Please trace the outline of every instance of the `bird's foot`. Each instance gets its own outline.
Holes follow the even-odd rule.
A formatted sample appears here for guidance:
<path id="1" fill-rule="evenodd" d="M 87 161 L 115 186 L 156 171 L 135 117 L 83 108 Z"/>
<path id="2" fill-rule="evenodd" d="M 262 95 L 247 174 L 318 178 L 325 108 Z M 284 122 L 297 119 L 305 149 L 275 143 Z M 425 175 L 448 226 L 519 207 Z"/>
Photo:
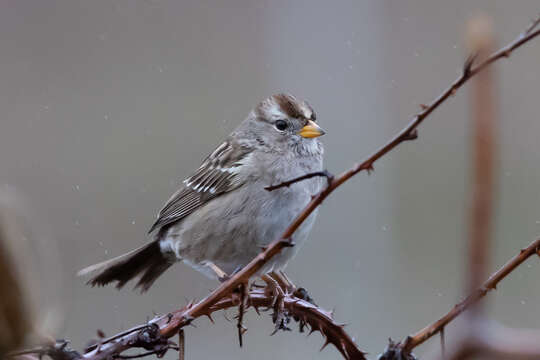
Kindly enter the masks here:
<path id="1" fill-rule="evenodd" d="M 283 271 L 274 271 L 268 274 L 271 278 L 275 280 L 284 291 L 289 294 L 293 294 L 296 290 L 296 287 L 288 277 Z"/>
<path id="2" fill-rule="evenodd" d="M 299 287 L 301 288 L 297 288 L 293 293 L 293 296 L 306 301 L 312 304 L 313 305 L 317 306 L 313 299 L 305 288 Z"/>
<path id="3" fill-rule="evenodd" d="M 306 289 L 302 287 L 297 287 L 294 284 L 283 271 L 275 271 L 269 274 L 273 279 L 277 281 L 285 292 L 294 296 L 298 298 L 306 301 L 314 305 L 317 305 Z"/>
<path id="4" fill-rule="evenodd" d="M 241 266 L 236 267 L 232 274 L 230 276 L 218 267 L 215 264 L 211 263 L 210 267 L 214 266 L 217 269 L 213 269 L 217 276 L 218 276 L 218 280 L 222 283 L 227 281 L 233 276 L 237 273 L 242 270 L 243 267 Z"/>
<path id="5" fill-rule="evenodd" d="M 274 311 L 272 315 L 272 319 L 275 325 L 275 328 L 271 335 L 275 334 L 278 330 L 291 330 L 288 326 L 290 320 L 290 316 L 286 310 L 284 300 L 287 293 L 288 296 L 287 290 L 283 288 L 282 284 L 278 281 L 272 276 L 268 274 L 261 277 L 262 279 L 267 285 L 266 289 L 273 298 L 271 303 L 271 307 Z"/>
<path id="6" fill-rule="evenodd" d="M 211 269 L 215 274 L 218 280 L 223 283 L 224 282 L 230 279 L 230 276 L 218 266 L 212 262 L 211 261 L 207 261 L 203 263 L 205 264 L 204 265 Z"/>

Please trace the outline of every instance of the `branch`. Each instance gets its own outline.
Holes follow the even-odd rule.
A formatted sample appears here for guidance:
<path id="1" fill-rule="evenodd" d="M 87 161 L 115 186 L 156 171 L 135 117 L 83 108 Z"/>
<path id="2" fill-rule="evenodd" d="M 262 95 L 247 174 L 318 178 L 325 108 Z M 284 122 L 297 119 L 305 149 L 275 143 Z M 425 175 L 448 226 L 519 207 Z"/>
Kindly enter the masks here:
<path id="1" fill-rule="evenodd" d="M 7 357 L 22 359 L 40 359 L 46 355 L 55 360 L 76 360 L 81 358 L 81 354 L 74 350 L 69 347 L 69 342 L 65 340 L 58 340 L 50 344 L 46 344 L 42 346 L 35 348 L 12 352 L 8 353 Z"/>
<path id="2" fill-rule="evenodd" d="M 481 284 L 481 278 L 486 266 L 486 251 L 489 244 L 489 227 L 492 203 L 491 194 L 492 189 L 493 143 L 493 116 L 494 108 L 491 95 L 491 77 L 486 75 L 477 81 L 474 94 L 475 105 L 474 122 L 474 166 L 475 172 L 474 183 L 474 196 L 471 214 L 472 221 L 470 235 L 470 262 L 469 266 L 470 274 L 469 289 L 471 293 L 466 299 L 459 303 L 443 317 L 413 335 L 409 336 L 399 346 L 403 353 L 408 354 L 416 347 L 443 330 L 445 326 L 465 310 L 482 298 L 512 271 L 529 257 L 538 252 L 540 244 L 540 238 L 532 243 L 491 276 L 487 281 Z M 498 59 L 509 56 L 513 50 L 540 34 L 540 29 L 535 31 L 540 23 L 540 16 L 530 26 L 511 43 L 488 57 L 474 68 L 473 64 L 477 55 L 482 56 L 491 41 L 488 33 L 478 34 L 472 41 L 478 41 L 475 45 L 475 56 L 469 58 L 464 68 L 462 78 L 473 76 Z M 476 24 L 482 27 L 486 24 Z"/>
<path id="3" fill-rule="evenodd" d="M 476 55 L 472 55 L 468 57 L 464 64 L 461 76 L 428 105 L 421 105 L 422 111 L 416 114 L 408 125 L 403 129 L 393 138 L 364 161 L 338 176 L 336 179 L 332 180 L 327 189 L 318 194 L 304 210 L 305 212 L 312 207 L 314 201 L 318 205 L 336 188 L 355 175 L 359 172 L 364 170 L 371 171 L 375 162 L 395 148 L 402 142 L 416 139 L 418 135 L 416 129 L 423 121 L 427 117 L 436 109 L 450 97 L 454 95 L 467 81 L 493 63 L 503 58 L 507 58 L 518 48 L 540 35 L 540 29 L 536 28 L 540 26 L 540 16 L 531 23 L 531 25 L 512 42 L 497 51 L 477 65 L 473 66 L 476 59 Z M 271 188 L 278 188 L 284 186 L 289 186 L 294 183 L 310 178 L 309 174 L 285 182 L 284 183 L 271 186 Z"/>
<path id="4" fill-rule="evenodd" d="M 498 283 L 519 266 L 532 255 L 537 254 L 540 250 L 540 237 L 524 249 L 520 250 L 520 252 L 494 273 L 484 282 L 482 286 L 468 296 L 462 301 L 454 306 L 448 313 L 433 323 L 427 326 L 413 335 L 408 336 L 400 346 L 405 352 L 409 352 L 416 347 L 420 345 L 433 336 L 441 331 L 447 324 L 453 320 L 465 310 L 482 298 L 489 292 L 496 289 Z"/>
<path id="5" fill-rule="evenodd" d="M 493 330 L 493 324 L 479 324 L 485 331 L 477 333 L 470 338 L 462 340 L 462 346 L 457 347 L 450 355 L 447 359 L 456 360 L 462 360 L 480 356 L 484 358 L 494 359 L 515 360 L 522 360 L 536 359 L 540 358 L 540 333 L 536 330 L 511 329 L 499 326 Z"/>
<path id="6" fill-rule="evenodd" d="M 152 320 L 147 324 L 139 326 L 104 340 L 88 348 L 82 358 L 89 360 L 108 359 L 112 357 L 120 358 L 122 352 L 130 348 L 142 348 L 161 355 L 171 348 L 171 342 L 167 340 L 174 331 L 189 324 L 198 317 L 206 316 L 212 321 L 212 314 L 217 311 L 238 306 L 238 298 L 231 294 L 223 298 L 194 317 L 189 317 L 194 306 L 191 302 L 183 308 L 171 313 Z M 336 324 L 330 313 L 304 300 L 286 293 L 283 298 L 283 303 L 285 311 L 285 316 L 293 317 L 299 321 L 301 330 L 308 325 L 312 332 L 319 331 L 326 340 L 324 346 L 331 344 L 335 346 L 345 359 L 365 359 L 363 352 L 359 350 L 351 338 L 344 330 L 344 325 Z M 259 308 L 272 309 L 276 298 L 261 289 L 250 290 L 248 305 L 254 308 L 259 312 Z M 150 355 L 149 351 L 140 355 Z"/>

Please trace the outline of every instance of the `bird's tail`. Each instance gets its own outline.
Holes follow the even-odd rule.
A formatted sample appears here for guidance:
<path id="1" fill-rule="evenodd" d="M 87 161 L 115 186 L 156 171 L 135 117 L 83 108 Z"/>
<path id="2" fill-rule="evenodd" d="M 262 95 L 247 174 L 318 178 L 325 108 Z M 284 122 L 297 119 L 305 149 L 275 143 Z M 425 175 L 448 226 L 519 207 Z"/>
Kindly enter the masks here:
<path id="1" fill-rule="evenodd" d="M 112 259 L 87 267 L 79 271 L 77 275 L 81 276 L 93 274 L 97 274 L 89 280 L 87 284 L 94 286 L 104 286 L 115 281 L 117 282 L 116 287 L 119 289 L 125 285 L 128 281 L 138 276 L 140 276 L 135 288 L 140 288 L 142 292 L 146 292 L 158 277 L 174 263 L 171 260 L 166 258 L 162 253 L 159 245 L 159 241 L 154 241 L 141 247 Z"/>

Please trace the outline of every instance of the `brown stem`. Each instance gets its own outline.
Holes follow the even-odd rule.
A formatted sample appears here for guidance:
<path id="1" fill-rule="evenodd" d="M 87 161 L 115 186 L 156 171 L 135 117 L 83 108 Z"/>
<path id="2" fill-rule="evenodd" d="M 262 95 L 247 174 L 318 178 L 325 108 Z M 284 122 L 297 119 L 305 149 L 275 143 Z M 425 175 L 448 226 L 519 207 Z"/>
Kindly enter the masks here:
<path id="1" fill-rule="evenodd" d="M 538 253 L 540 249 L 540 238 L 533 242 L 527 247 L 523 249 L 515 256 L 487 279 L 481 286 L 459 303 L 454 306 L 448 313 L 433 323 L 427 326 L 416 333 L 407 337 L 400 346 L 403 351 L 409 353 L 416 347 L 420 345 L 433 336 L 438 333 L 449 323 L 453 320 L 465 310 L 482 298 L 490 291 L 496 289 L 498 283 L 531 256 Z"/>
<path id="2" fill-rule="evenodd" d="M 538 330 L 521 329 L 514 329 L 508 328 L 491 323 L 492 324 L 479 324 L 484 327 L 484 331 L 477 333 L 473 336 L 463 340 L 462 346 L 458 347 L 454 350 L 449 358 L 451 360 L 462 360 L 470 358 L 477 358 L 513 360 L 527 360 L 540 358 L 540 341 L 539 343 L 540 333 Z"/>
<path id="3" fill-rule="evenodd" d="M 179 334 L 178 350 L 179 356 L 179 360 L 184 360 L 185 358 L 185 337 L 184 330 L 182 329 L 180 329 Z"/>
<path id="4" fill-rule="evenodd" d="M 470 222 L 469 233 L 468 272 L 466 276 L 467 284 L 466 293 L 471 293 L 480 286 L 488 274 L 491 243 L 491 224 L 493 208 L 493 193 L 495 153 L 496 149 L 495 97 L 494 97 L 492 69 L 488 68 L 477 76 L 472 83 L 471 99 L 472 137 L 472 202 L 469 215 Z M 484 15 L 480 15 L 473 18 L 468 25 L 467 41 L 476 57 L 480 59 L 486 58 L 492 50 L 493 34 L 491 19 Z M 471 308 L 470 316 L 477 317 L 481 311 L 481 303 Z M 470 318 L 471 324 L 476 323 Z M 471 326 L 469 331 L 473 331 Z"/>
<path id="5" fill-rule="evenodd" d="M 107 359 L 118 355 L 130 348 L 140 347 L 158 352 L 170 347 L 170 343 L 166 339 L 173 330 L 187 325 L 196 318 L 202 316 L 208 316 L 211 320 L 211 313 L 238 306 L 238 300 L 232 294 L 228 295 L 194 317 L 189 317 L 194 304 L 189 304 L 185 307 L 164 316 L 159 317 L 153 320 L 146 326 L 141 326 L 139 331 L 126 333 L 122 336 L 114 336 L 112 341 L 102 343 L 99 349 L 94 349 L 81 357 L 90 360 Z M 357 347 L 352 339 L 346 332 L 343 325 L 335 323 L 330 313 L 306 301 L 286 293 L 283 298 L 283 303 L 287 312 L 304 323 L 309 325 L 312 331 L 319 331 L 326 339 L 325 344 L 333 344 L 346 359 L 356 359 L 365 360 L 364 353 Z M 270 294 L 266 294 L 264 289 L 253 289 L 249 294 L 249 300 L 246 304 L 255 308 L 272 308 L 274 297 Z"/>

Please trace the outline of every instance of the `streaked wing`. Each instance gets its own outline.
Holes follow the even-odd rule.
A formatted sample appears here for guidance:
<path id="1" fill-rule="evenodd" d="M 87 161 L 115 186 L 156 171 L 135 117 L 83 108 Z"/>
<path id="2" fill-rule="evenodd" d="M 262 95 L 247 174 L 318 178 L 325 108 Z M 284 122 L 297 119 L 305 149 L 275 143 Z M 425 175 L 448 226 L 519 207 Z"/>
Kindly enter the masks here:
<path id="1" fill-rule="evenodd" d="M 226 141 L 219 146 L 216 150 L 205 159 L 197 171 L 191 176 L 183 181 L 184 186 L 175 193 L 167 202 L 158 214 L 158 218 L 151 228 L 149 232 L 150 233 L 159 228 L 180 220 L 187 216 L 207 202 L 220 195 L 233 190 L 242 185 L 244 178 L 238 175 L 245 159 L 250 150 L 249 148 L 237 144 L 230 141 Z"/>

